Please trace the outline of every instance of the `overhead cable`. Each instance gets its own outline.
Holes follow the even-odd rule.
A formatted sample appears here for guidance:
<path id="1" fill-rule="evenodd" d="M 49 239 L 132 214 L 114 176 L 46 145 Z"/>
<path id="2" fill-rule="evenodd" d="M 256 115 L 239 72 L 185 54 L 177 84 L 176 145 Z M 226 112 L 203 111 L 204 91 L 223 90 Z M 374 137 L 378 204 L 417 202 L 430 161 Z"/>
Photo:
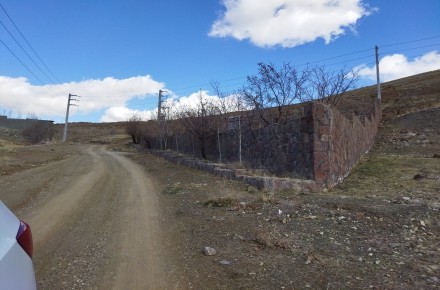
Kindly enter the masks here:
<path id="1" fill-rule="evenodd" d="M 24 64 L 24 63 L 4 42 L 0 39 L 0 41 L 14 57 L 30 72 L 44 87 L 45 84 L 29 67 Z"/>

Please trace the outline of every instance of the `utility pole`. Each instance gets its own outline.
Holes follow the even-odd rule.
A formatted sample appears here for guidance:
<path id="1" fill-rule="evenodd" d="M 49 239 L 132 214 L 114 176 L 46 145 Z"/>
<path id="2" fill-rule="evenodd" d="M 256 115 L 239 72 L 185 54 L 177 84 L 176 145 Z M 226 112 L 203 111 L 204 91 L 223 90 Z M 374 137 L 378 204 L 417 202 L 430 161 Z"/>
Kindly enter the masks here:
<path id="1" fill-rule="evenodd" d="M 160 120 L 162 115 L 162 108 L 163 98 L 162 94 L 167 91 L 163 90 L 159 90 L 158 105 L 158 120 Z"/>
<path id="2" fill-rule="evenodd" d="M 66 114 L 64 130 L 63 143 L 65 143 L 67 138 L 67 134 L 68 122 L 69 112 L 70 106 L 79 106 L 76 104 L 72 104 L 71 101 L 80 101 L 77 99 L 75 99 L 71 98 L 77 96 L 78 95 L 70 94 L 69 92 L 68 99 Z"/>
<path id="3" fill-rule="evenodd" d="M 379 49 L 377 45 L 375 47 L 376 65 L 377 84 L 377 99 L 380 103 L 381 101 L 381 89 L 380 82 L 379 65 Z"/>
<path id="4" fill-rule="evenodd" d="M 161 150 L 164 149 L 165 143 L 165 116 L 162 112 L 163 101 L 163 96 L 162 94 L 167 91 L 159 89 L 158 106 L 158 122 L 160 130 L 160 148 Z"/>

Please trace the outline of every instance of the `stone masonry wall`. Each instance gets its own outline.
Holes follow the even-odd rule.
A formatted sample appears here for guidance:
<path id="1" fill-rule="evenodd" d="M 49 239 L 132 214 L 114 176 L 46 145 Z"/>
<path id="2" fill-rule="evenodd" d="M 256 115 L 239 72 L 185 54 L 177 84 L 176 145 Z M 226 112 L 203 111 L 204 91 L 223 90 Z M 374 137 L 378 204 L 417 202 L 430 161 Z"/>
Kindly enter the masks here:
<path id="1" fill-rule="evenodd" d="M 247 169 L 264 169 L 274 175 L 270 176 L 251 176 L 246 174 L 246 170 L 234 170 L 214 163 L 210 164 L 199 159 L 178 157 L 167 151 L 151 151 L 155 154 L 177 163 L 208 171 L 218 175 L 233 179 L 239 179 L 257 187 L 269 190 L 279 190 L 292 189 L 305 192 L 311 192 L 333 187 L 349 174 L 353 167 L 359 160 L 372 146 L 381 120 L 381 108 L 379 103 L 371 104 L 370 114 L 346 116 L 334 107 L 323 103 L 309 103 L 304 105 L 302 115 L 283 125 L 270 126 L 253 130 L 242 130 L 242 159 Z M 238 161 L 238 131 L 221 132 L 222 163 L 233 163 Z M 168 143 L 170 149 L 175 149 L 188 155 L 199 157 L 199 147 L 196 140 L 189 133 L 179 136 L 170 136 Z M 214 132 L 205 143 L 207 156 L 209 161 L 217 162 L 219 157 L 218 150 L 217 136 Z M 153 144 L 153 149 L 159 149 Z"/>
<path id="2" fill-rule="evenodd" d="M 304 110 L 305 114 L 292 118 L 285 124 L 277 124 L 255 129 L 249 129 L 245 124 L 241 129 L 241 152 L 243 165 L 248 169 L 265 171 L 269 175 L 274 175 L 280 177 L 285 177 L 305 179 L 309 179 L 313 178 L 312 155 L 312 141 L 313 128 L 310 127 L 310 123 L 313 119 L 310 110 Z M 240 133 L 239 129 L 221 131 L 219 139 L 215 130 L 205 138 L 205 151 L 208 161 L 215 162 L 219 162 L 220 158 L 218 140 L 220 140 L 221 158 L 221 163 L 238 163 L 240 159 L 239 153 Z M 187 132 L 176 136 L 169 136 L 167 139 L 167 149 L 177 151 L 197 158 L 201 158 L 200 149 L 200 143 L 198 139 L 190 133 Z M 151 144 L 152 149 L 160 149 L 160 142 L 154 140 Z"/>
<path id="3" fill-rule="evenodd" d="M 323 187 L 330 188 L 338 183 L 349 174 L 354 166 L 365 153 L 370 149 L 374 142 L 381 119 L 381 111 L 380 104 L 373 104 L 369 113 L 371 114 L 358 116 L 353 114 L 351 118 L 348 118 L 334 107 L 316 102 L 312 107 L 313 121 L 313 154 L 314 180 Z"/>

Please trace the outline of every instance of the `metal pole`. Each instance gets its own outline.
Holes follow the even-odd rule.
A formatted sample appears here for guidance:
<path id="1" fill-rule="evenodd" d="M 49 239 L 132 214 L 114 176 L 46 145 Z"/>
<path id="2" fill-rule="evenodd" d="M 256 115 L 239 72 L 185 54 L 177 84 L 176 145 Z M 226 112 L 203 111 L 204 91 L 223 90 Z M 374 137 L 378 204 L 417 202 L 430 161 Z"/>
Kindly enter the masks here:
<path id="1" fill-rule="evenodd" d="M 377 45 L 375 47 L 376 62 L 376 66 L 377 82 L 377 98 L 380 103 L 381 101 L 381 89 L 380 82 L 379 65 L 379 55 L 378 51 L 379 49 Z"/>

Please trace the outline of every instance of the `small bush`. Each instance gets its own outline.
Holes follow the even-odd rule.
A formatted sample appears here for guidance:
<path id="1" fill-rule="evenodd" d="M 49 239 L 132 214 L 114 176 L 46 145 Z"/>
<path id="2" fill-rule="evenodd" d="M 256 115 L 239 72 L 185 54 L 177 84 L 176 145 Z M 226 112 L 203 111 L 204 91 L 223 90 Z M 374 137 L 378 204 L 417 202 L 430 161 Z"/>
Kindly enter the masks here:
<path id="1" fill-rule="evenodd" d="M 21 134 L 25 141 L 26 141 L 32 144 L 37 144 L 47 140 L 52 140 L 53 134 L 54 134 L 53 130 L 53 126 L 51 123 L 35 120 L 27 128 L 23 129 Z"/>
<path id="2" fill-rule="evenodd" d="M 231 207 L 238 204 L 238 202 L 236 199 L 228 198 L 220 198 L 216 200 L 212 199 L 209 200 L 204 203 L 204 206 L 219 207 Z"/>

